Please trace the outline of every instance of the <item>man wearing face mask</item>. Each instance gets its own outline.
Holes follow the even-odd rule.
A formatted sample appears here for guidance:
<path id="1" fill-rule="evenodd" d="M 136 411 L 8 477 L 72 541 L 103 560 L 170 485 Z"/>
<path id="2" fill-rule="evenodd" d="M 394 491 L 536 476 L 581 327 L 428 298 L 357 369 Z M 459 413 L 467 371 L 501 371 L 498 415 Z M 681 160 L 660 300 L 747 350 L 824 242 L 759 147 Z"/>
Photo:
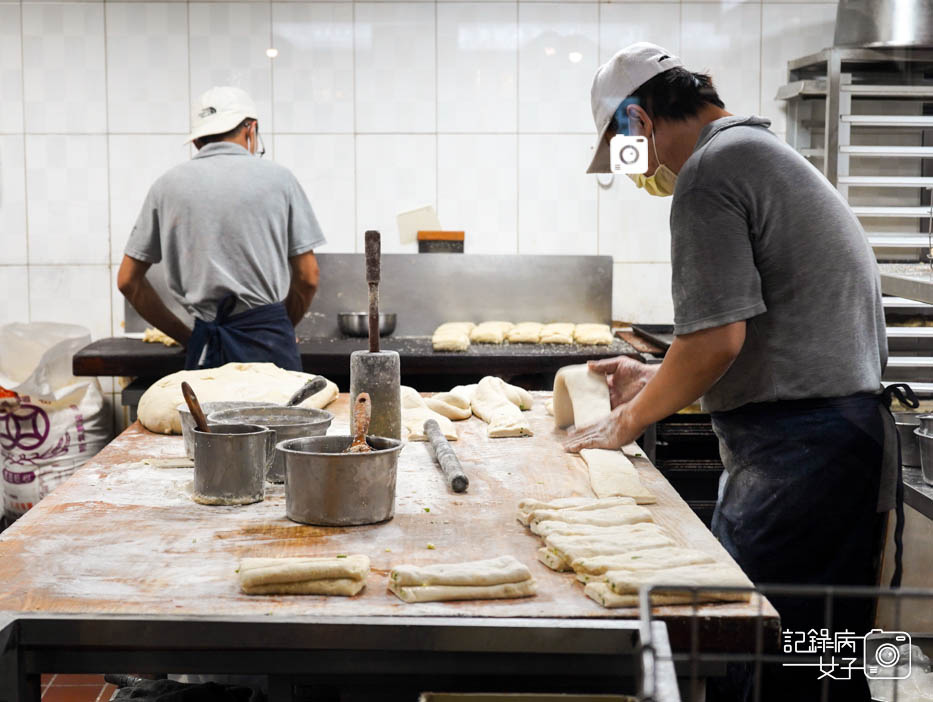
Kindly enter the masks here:
<path id="1" fill-rule="evenodd" d="M 589 172 L 610 172 L 610 141 L 616 133 L 648 137 L 648 171 L 632 179 L 652 196 L 672 196 L 670 223 L 675 339 L 660 366 L 648 366 L 623 358 L 590 363 L 591 369 L 608 375 L 613 409 L 608 419 L 573 431 L 566 449 L 618 448 L 637 438 L 650 425 L 698 400 L 711 415 L 725 469 L 712 528 L 715 534 L 755 583 L 875 585 L 886 514 L 894 505 L 898 482 L 896 451 L 892 452 L 893 421 L 882 399 L 881 373 L 887 357 L 879 272 L 863 230 L 848 205 L 817 169 L 768 130 L 766 118 L 735 116 L 726 111 L 708 76 L 687 71 L 679 59 L 657 46 L 641 42 L 623 50 L 596 71 L 591 102 L 599 139 Z M 819 699 L 820 684 L 812 668 L 765 667 L 761 699 Z M 821 601 L 773 598 L 785 629 L 805 631 L 825 627 Z M 838 601 L 832 627 L 862 635 L 872 629 L 871 602 Z M 830 681 L 830 699 L 868 700 L 864 676 L 850 683 Z M 731 676 L 732 694 L 714 699 L 751 699 L 750 677 L 738 674 Z"/>
<path id="2" fill-rule="evenodd" d="M 243 90 L 233 87 L 215 87 L 201 95 L 194 109 L 190 139 L 198 150 L 192 159 L 169 170 L 152 185 L 129 240 L 118 275 L 118 287 L 145 320 L 186 346 L 187 369 L 216 367 L 228 362 L 271 362 L 288 370 L 302 370 L 294 329 L 310 306 L 318 285 L 318 267 L 313 250 L 326 242 L 307 198 L 295 176 L 285 168 L 264 159 L 255 104 Z M 168 309 L 145 277 L 150 265 L 162 261 L 172 295 L 196 318 L 193 331 Z"/>

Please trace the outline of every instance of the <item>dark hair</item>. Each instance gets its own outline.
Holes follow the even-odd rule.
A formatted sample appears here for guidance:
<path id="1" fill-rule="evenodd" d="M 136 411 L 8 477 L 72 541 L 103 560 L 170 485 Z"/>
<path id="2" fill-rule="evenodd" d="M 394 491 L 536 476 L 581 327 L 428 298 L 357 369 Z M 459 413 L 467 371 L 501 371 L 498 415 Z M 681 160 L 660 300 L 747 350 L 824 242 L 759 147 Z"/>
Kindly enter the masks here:
<path id="1" fill-rule="evenodd" d="M 234 137 L 251 122 L 256 121 L 251 118 L 246 118 L 230 131 L 219 134 L 206 135 L 194 140 L 196 146 L 202 147 L 208 144 L 227 140 Z"/>
<path id="2" fill-rule="evenodd" d="M 724 103 L 717 94 L 709 74 L 693 73 L 680 66 L 668 70 L 652 78 L 637 89 L 632 96 L 653 119 L 680 121 L 696 116 L 701 108 L 709 104 L 724 108 Z"/>

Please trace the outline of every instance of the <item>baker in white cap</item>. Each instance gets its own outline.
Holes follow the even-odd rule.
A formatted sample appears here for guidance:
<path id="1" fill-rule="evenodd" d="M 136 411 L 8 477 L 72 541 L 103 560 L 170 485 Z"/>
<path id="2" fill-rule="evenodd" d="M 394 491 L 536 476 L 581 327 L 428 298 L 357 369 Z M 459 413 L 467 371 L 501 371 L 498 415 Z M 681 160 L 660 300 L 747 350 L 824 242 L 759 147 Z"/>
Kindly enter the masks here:
<path id="1" fill-rule="evenodd" d="M 590 363 L 592 370 L 608 375 L 613 411 L 604 421 L 576 429 L 567 444 L 568 450 L 621 447 L 637 438 L 648 426 L 699 400 L 711 416 L 725 469 L 711 529 L 754 582 L 874 586 L 887 512 L 894 507 L 898 482 L 896 452 L 890 450 L 894 426 L 880 378 L 887 354 L 879 274 L 871 248 L 853 211 L 817 169 L 769 130 L 769 120 L 727 112 L 708 75 L 687 71 L 679 59 L 655 44 L 637 43 L 622 50 L 598 69 L 592 85 L 592 107 L 598 138 L 589 173 L 610 171 L 610 141 L 617 134 L 647 137 L 647 172 L 632 177 L 651 196 L 672 196 L 670 219 L 674 340 L 661 365 L 647 366 L 625 358 Z M 819 682 L 811 669 L 766 666 L 761 700 L 819 699 Z M 784 629 L 804 631 L 825 627 L 822 601 L 774 597 Z M 836 600 L 833 628 L 867 634 L 872 624 L 870 601 Z M 850 682 L 830 681 L 830 699 L 869 700 L 863 675 Z M 748 686 L 731 700 L 751 695 Z"/>
<path id="2" fill-rule="evenodd" d="M 127 244 L 118 275 L 118 287 L 144 319 L 187 347 L 186 369 L 214 367 L 233 361 L 272 362 L 285 369 L 302 370 L 294 329 L 308 309 L 318 286 L 319 273 L 313 250 L 326 242 L 304 191 L 290 170 L 260 157 L 265 153 L 259 133 L 258 111 L 247 93 L 236 87 L 214 87 L 200 96 L 194 109 L 190 139 L 198 150 L 192 159 L 169 170 L 152 185 Z M 145 277 L 150 265 L 162 261 L 171 293 L 196 318 L 193 331 L 168 309 Z"/>

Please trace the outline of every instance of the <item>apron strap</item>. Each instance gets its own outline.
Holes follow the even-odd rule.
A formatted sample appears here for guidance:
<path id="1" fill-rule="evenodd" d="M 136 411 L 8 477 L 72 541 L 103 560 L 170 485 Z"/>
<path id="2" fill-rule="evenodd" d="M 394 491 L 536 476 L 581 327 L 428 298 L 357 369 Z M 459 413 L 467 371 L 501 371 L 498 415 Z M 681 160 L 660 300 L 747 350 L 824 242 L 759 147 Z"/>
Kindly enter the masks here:
<path id="1" fill-rule="evenodd" d="M 890 584 L 891 588 L 900 588 L 903 570 L 903 535 L 905 518 L 904 511 L 904 494 L 900 435 L 895 432 L 897 439 L 897 473 L 895 510 L 896 514 L 896 522 L 893 537 L 895 548 L 895 559 L 894 570 Z M 910 386 L 905 383 L 898 383 L 887 386 L 882 394 L 882 400 L 889 413 L 895 397 L 903 406 L 915 409 L 919 407 L 919 400 Z"/>

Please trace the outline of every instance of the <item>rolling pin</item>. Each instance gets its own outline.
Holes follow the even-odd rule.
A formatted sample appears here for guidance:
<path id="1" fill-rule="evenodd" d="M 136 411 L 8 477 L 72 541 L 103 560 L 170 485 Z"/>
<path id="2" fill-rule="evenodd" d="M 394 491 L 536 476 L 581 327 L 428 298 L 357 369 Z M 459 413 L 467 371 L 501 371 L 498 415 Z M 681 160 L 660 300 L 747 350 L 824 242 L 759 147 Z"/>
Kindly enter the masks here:
<path id="1" fill-rule="evenodd" d="M 441 431 L 437 421 L 433 419 L 427 419 L 424 424 L 425 433 L 434 451 L 436 459 L 444 474 L 449 488 L 458 493 L 462 493 L 467 490 L 469 483 L 468 478 L 462 469 L 460 462 L 450 444 Z"/>
<path id="2" fill-rule="evenodd" d="M 379 295 L 381 243 L 379 231 L 368 230 L 365 234 L 365 248 L 366 278 L 369 290 L 369 351 L 353 351 L 350 360 L 350 396 L 354 398 L 365 392 L 370 396 L 372 411 L 369 435 L 397 439 L 401 438 L 400 373 L 400 362 L 398 352 L 380 350 L 379 323 Z M 351 412 L 351 434 L 355 434 L 355 417 Z"/>

